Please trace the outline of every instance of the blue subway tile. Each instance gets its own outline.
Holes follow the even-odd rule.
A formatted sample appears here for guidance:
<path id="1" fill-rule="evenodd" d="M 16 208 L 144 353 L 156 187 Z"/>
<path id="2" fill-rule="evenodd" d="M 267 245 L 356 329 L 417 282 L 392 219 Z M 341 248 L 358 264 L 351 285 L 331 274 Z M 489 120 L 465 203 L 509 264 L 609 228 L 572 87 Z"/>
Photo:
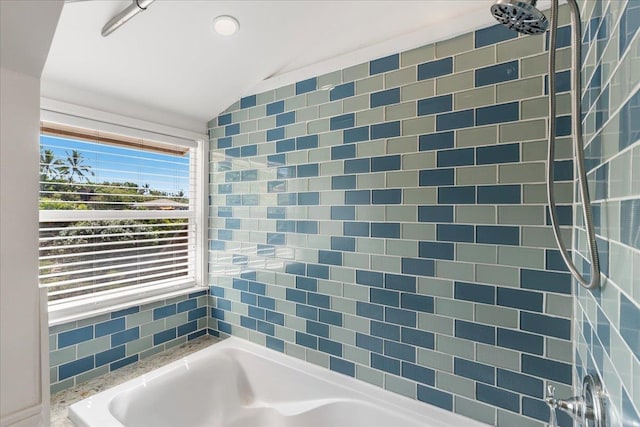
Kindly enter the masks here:
<path id="1" fill-rule="evenodd" d="M 277 170 L 277 177 L 278 179 L 282 179 L 295 178 L 296 176 L 296 167 L 294 166 L 288 166 L 284 167 L 278 167 Z"/>
<path id="2" fill-rule="evenodd" d="M 479 204 L 521 204 L 521 185 L 486 185 L 486 186 L 477 186 L 477 200 Z"/>
<path id="3" fill-rule="evenodd" d="M 117 332 L 121 331 L 125 329 L 125 320 L 124 316 L 119 318 L 113 319 L 105 322 L 99 323 L 95 325 L 95 338 L 102 337 L 100 336 L 110 335 Z"/>
<path id="4" fill-rule="evenodd" d="M 640 330 L 637 325 L 640 325 L 640 309 L 622 293 L 620 293 L 620 334 L 635 356 L 640 360 Z"/>
<path id="5" fill-rule="evenodd" d="M 317 163 L 311 163 L 313 164 L 308 164 L 298 165 L 297 168 L 297 177 L 302 178 L 310 177 L 314 177 L 319 175 L 319 168 Z"/>
<path id="6" fill-rule="evenodd" d="M 495 327 L 480 324 L 461 320 L 455 320 L 455 336 L 457 337 L 492 345 L 495 345 L 496 337 Z"/>
<path id="7" fill-rule="evenodd" d="M 232 120 L 232 114 L 230 113 L 226 113 L 228 114 L 219 115 L 218 118 L 218 126 L 221 126 L 231 124 Z"/>
<path id="8" fill-rule="evenodd" d="M 555 73 L 556 78 L 555 82 L 556 92 L 558 94 L 563 92 L 567 92 L 571 90 L 571 78 L 570 70 Z M 548 75 L 545 75 L 544 86 L 544 94 L 547 95 L 548 93 Z"/>
<path id="9" fill-rule="evenodd" d="M 475 122 L 474 112 L 473 108 L 468 110 L 456 111 L 456 112 L 440 114 L 436 116 L 436 129 L 438 132 L 474 126 Z"/>
<path id="10" fill-rule="evenodd" d="M 344 175 L 342 176 L 332 176 L 331 179 L 332 184 L 331 187 L 332 190 L 347 189 L 356 189 L 356 175 Z"/>
<path id="11" fill-rule="evenodd" d="M 453 103 L 452 94 L 447 94 L 449 95 L 445 95 L 418 100 L 417 105 L 417 110 L 418 116 L 428 115 L 452 111 L 453 107 Z"/>
<path id="12" fill-rule="evenodd" d="M 180 336 L 186 335 L 196 331 L 197 329 L 197 321 L 192 321 L 185 324 L 181 325 L 177 327 L 177 335 Z"/>
<path id="13" fill-rule="evenodd" d="M 389 122 L 378 124 L 372 125 L 370 129 L 371 135 L 372 140 L 384 138 L 390 138 L 400 136 L 400 121 L 395 121 L 393 122 Z"/>
<path id="14" fill-rule="evenodd" d="M 233 185 L 231 184 L 218 184 L 218 193 L 221 194 L 231 194 L 233 191 Z M 208 204 L 211 206 L 211 203 Z"/>
<path id="15" fill-rule="evenodd" d="M 370 233 L 369 232 L 370 227 L 368 222 L 345 222 L 343 226 L 343 232 L 344 236 L 363 237 L 369 237 Z"/>
<path id="16" fill-rule="evenodd" d="M 520 409 L 520 395 L 498 388 L 489 386 L 484 384 L 478 383 L 476 386 L 476 395 L 478 400 L 492 405 L 506 409 L 510 411 L 518 413 Z"/>
<path id="17" fill-rule="evenodd" d="M 392 357 L 408 362 L 415 363 L 416 359 L 416 347 L 392 341 L 385 341 L 384 348 L 384 355 Z"/>
<path id="18" fill-rule="evenodd" d="M 355 220 L 355 206 L 331 206 L 331 220 Z"/>
<path id="19" fill-rule="evenodd" d="M 494 164 L 514 162 L 518 162 L 520 159 L 520 145 L 516 143 L 517 144 L 505 144 L 483 147 L 478 147 L 476 150 L 476 164 L 480 165 L 483 164 Z"/>
<path id="20" fill-rule="evenodd" d="M 476 227 L 476 243 L 494 244 L 503 245 L 520 245 L 520 227 L 512 226 L 479 226 Z"/>
<path id="21" fill-rule="evenodd" d="M 341 252 L 321 250 L 318 253 L 318 262 L 321 264 L 326 264 L 340 266 L 342 265 L 342 254 Z"/>
<path id="22" fill-rule="evenodd" d="M 425 259 L 406 258 L 402 258 L 401 270 L 403 274 L 410 274 L 422 276 L 426 276 L 433 277 L 435 273 L 435 264 L 433 260 Z"/>
<path id="23" fill-rule="evenodd" d="M 139 360 L 139 356 L 136 354 L 117 361 L 110 364 L 109 368 L 110 372 L 115 370 L 136 362 Z"/>
<path id="24" fill-rule="evenodd" d="M 396 274 L 388 273 L 384 273 L 384 288 L 414 293 L 416 292 L 416 279 L 415 277 Z"/>
<path id="25" fill-rule="evenodd" d="M 335 311 L 319 309 L 319 321 L 325 323 L 337 326 L 342 327 L 343 324 L 342 319 L 342 313 Z"/>
<path id="26" fill-rule="evenodd" d="M 569 340 L 571 339 L 571 321 L 567 319 L 553 317 L 535 313 L 521 312 L 520 315 L 520 327 L 523 331 L 527 331 L 547 336 L 550 336 L 562 339 Z"/>
<path id="27" fill-rule="evenodd" d="M 343 143 L 347 144 L 350 143 L 360 142 L 369 140 L 369 126 L 364 126 L 350 129 L 345 129 L 343 132 Z"/>
<path id="28" fill-rule="evenodd" d="M 217 148 L 220 149 L 228 148 L 232 146 L 232 138 L 230 137 L 221 137 L 223 138 L 218 138 L 217 143 Z"/>
<path id="29" fill-rule="evenodd" d="M 200 330 L 190 334 L 187 336 L 187 340 L 190 341 L 200 337 L 207 334 L 207 329 L 204 328 Z"/>
<path id="30" fill-rule="evenodd" d="M 237 182 L 241 181 L 241 175 L 240 171 L 225 172 L 225 182 Z"/>
<path id="31" fill-rule="evenodd" d="M 454 148 L 454 132 L 450 131 L 449 132 L 435 133 L 423 135 L 419 135 L 419 151 L 425 151 L 436 150 L 450 148 Z"/>
<path id="32" fill-rule="evenodd" d="M 430 349 L 434 349 L 435 345 L 435 338 L 433 333 L 411 328 L 401 327 L 401 342 L 421 347 Z"/>
<path id="33" fill-rule="evenodd" d="M 296 288 L 304 290 L 313 292 L 317 292 L 317 280 L 313 278 L 305 277 L 301 276 L 297 276 L 296 279 Z"/>
<path id="34" fill-rule="evenodd" d="M 266 295 L 266 285 L 263 283 L 258 282 L 254 281 L 249 281 L 248 284 L 249 288 L 249 292 L 256 294 L 262 295 Z"/>
<path id="35" fill-rule="evenodd" d="M 329 337 L 329 329 L 328 325 L 307 319 L 306 324 L 306 332 L 312 335 L 321 336 L 327 338 Z"/>
<path id="36" fill-rule="evenodd" d="M 399 292 L 375 288 L 370 288 L 370 300 L 372 303 L 386 305 L 390 306 L 399 307 Z M 373 334 L 378 336 L 378 334 Z"/>
<path id="37" fill-rule="evenodd" d="M 300 275 L 305 275 L 306 273 L 306 264 L 298 262 L 291 262 L 287 264 L 286 263 L 285 272 L 289 274 Z"/>
<path id="38" fill-rule="evenodd" d="M 412 363 L 404 362 L 402 364 L 402 376 L 409 379 L 416 381 L 423 384 L 431 385 L 431 386 L 435 385 L 435 372 L 434 370 L 417 365 Z"/>
<path id="39" fill-rule="evenodd" d="M 497 292 L 497 304 L 502 306 L 515 308 L 532 311 L 542 312 L 543 308 L 543 294 L 538 292 L 534 292 L 517 289 L 498 287 Z"/>
<path id="40" fill-rule="evenodd" d="M 518 33 L 500 24 L 474 31 L 475 32 L 475 48 L 479 48 L 507 40 L 513 39 L 518 37 Z"/>
<path id="41" fill-rule="evenodd" d="M 255 106 L 256 106 L 257 100 L 257 99 L 256 95 L 252 95 L 245 97 L 241 98 L 240 103 L 240 107 L 241 109 L 248 108 Z"/>
<path id="42" fill-rule="evenodd" d="M 307 264 L 307 276 L 310 277 L 322 279 L 329 279 L 329 267 L 325 265 L 311 264 Z"/>
<path id="43" fill-rule="evenodd" d="M 267 116 L 275 115 L 284 112 L 284 102 L 282 99 L 281 101 L 277 101 L 266 105 L 266 112 Z"/>
<path id="44" fill-rule="evenodd" d="M 296 205 L 297 203 L 297 193 L 278 193 L 277 196 L 277 202 L 278 206 L 289 206 Z"/>
<path id="45" fill-rule="evenodd" d="M 282 245 L 286 244 L 286 238 L 285 234 L 279 233 L 267 233 L 267 243 L 271 245 Z"/>
<path id="46" fill-rule="evenodd" d="M 371 237 L 390 238 L 400 238 L 400 223 L 392 223 L 386 222 L 384 223 L 371 223 Z"/>
<path id="47" fill-rule="evenodd" d="M 334 160 L 348 159 L 356 156 L 356 147 L 352 143 L 348 145 L 336 146 L 331 147 L 331 159 Z"/>
<path id="48" fill-rule="evenodd" d="M 345 204 L 352 205 L 369 205 L 371 202 L 371 190 L 353 190 L 351 191 L 345 191 Z"/>
<path id="49" fill-rule="evenodd" d="M 257 154 L 257 144 L 253 144 L 249 145 L 246 145 L 241 147 L 241 157 L 247 157 L 256 156 Z"/>
<path id="50" fill-rule="evenodd" d="M 224 218 L 228 218 L 233 217 L 233 208 L 220 206 L 219 208 L 218 206 L 218 217 Z"/>
<path id="51" fill-rule="evenodd" d="M 333 356 L 342 357 L 342 344 L 335 341 L 330 340 L 321 338 L 319 338 L 319 344 L 318 349 L 319 351 L 333 355 Z"/>
<path id="52" fill-rule="evenodd" d="M 356 314 L 359 316 L 382 321 L 384 316 L 383 306 L 368 303 L 360 301 L 356 301 Z"/>
<path id="53" fill-rule="evenodd" d="M 344 167 L 344 173 L 348 174 L 367 173 L 371 171 L 371 158 L 363 158 L 360 159 L 345 160 Z"/>
<path id="54" fill-rule="evenodd" d="M 495 384 L 495 368 L 487 365 L 455 357 L 454 360 L 454 374 L 477 381 L 493 385 Z"/>
<path id="55" fill-rule="evenodd" d="M 546 359 L 526 354 L 522 354 L 522 372 L 534 376 L 560 382 L 564 384 L 571 385 L 572 383 L 572 368 L 571 364 Z"/>
<path id="56" fill-rule="evenodd" d="M 284 326 L 285 321 L 284 318 L 284 314 L 282 313 L 277 312 L 269 310 L 266 310 L 265 315 L 265 320 L 268 322 L 280 325 L 280 326 Z"/>
<path id="57" fill-rule="evenodd" d="M 286 291 L 286 300 L 299 303 L 306 304 L 306 299 L 307 295 L 304 291 L 296 289 L 291 288 L 287 288 Z"/>
<path id="58" fill-rule="evenodd" d="M 241 291 L 248 292 L 248 282 L 249 281 L 238 278 L 233 278 L 233 289 L 239 290 Z"/>
<path id="59" fill-rule="evenodd" d="M 453 185 L 454 183 L 455 171 L 452 167 L 451 169 L 433 169 L 421 170 L 419 173 L 419 186 L 434 186 Z"/>
<path id="60" fill-rule="evenodd" d="M 521 288 L 535 290 L 567 294 L 571 294 L 571 276 L 567 273 L 525 269 L 521 269 L 520 276 Z"/>
<path id="61" fill-rule="evenodd" d="M 308 79 L 296 83 L 296 95 L 297 95 L 309 92 L 314 91 L 317 89 L 317 79 L 318 78 L 315 77 Z"/>
<path id="62" fill-rule="evenodd" d="M 366 349 L 376 353 L 382 353 L 383 349 L 383 341 L 382 339 L 363 334 L 359 333 L 356 333 L 356 345 L 357 347 Z"/>
<path id="63" fill-rule="evenodd" d="M 267 184 L 267 192 L 270 193 L 274 193 L 285 192 L 287 188 L 287 184 L 286 181 L 269 181 Z"/>
<path id="64" fill-rule="evenodd" d="M 171 340 L 176 338 L 176 328 L 172 328 L 158 333 L 153 334 L 153 345 L 155 346 Z"/>
<path id="65" fill-rule="evenodd" d="M 383 286 L 384 276 L 382 273 L 364 270 L 356 270 L 356 283 L 359 284 L 371 286 L 381 287 Z"/>
<path id="66" fill-rule="evenodd" d="M 111 314 L 111 318 L 113 319 L 131 314 L 137 313 L 141 310 L 139 306 L 134 306 L 132 307 L 112 312 Z"/>
<path id="67" fill-rule="evenodd" d="M 635 426 L 640 425 L 640 415 L 629 397 L 626 390 L 625 391 L 624 386 L 621 391 L 622 397 L 622 412 L 623 420 L 625 420 L 625 423 L 628 422 L 630 426 Z"/>
<path id="68" fill-rule="evenodd" d="M 370 108 L 372 109 L 377 107 L 399 103 L 400 101 L 400 88 L 395 88 L 369 94 L 370 95 Z"/>
<path id="69" fill-rule="evenodd" d="M 417 311 L 421 312 L 432 313 L 434 312 L 434 301 L 433 297 L 408 293 L 403 293 L 401 296 L 401 302 L 400 306 L 405 309 Z"/>
<path id="70" fill-rule="evenodd" d="M 330 370 L 344 374 L 353 377 L 355 376 L 355 367 L 354 363 L 341 359 L 334 357 L 330 357 Z"/>
<path id="71" fill-rule="evenodd" d="M 261 320 L 257 320 L 256 325 L 256 330 L 266 335 L 272 336 L 275 335 L 275 328 L 273 324 L 265 322 Z"/>
<path id="72" fill-rule="evenodd" d="M 434 222 L 443 223 L 453 222 L 453 206 L 418 206 L 418 222 Z"/>
<path id="73" fill-rule="evenodd" d="M 385 322 L 416 328 L 417 316 L 416 311 L 413 311 L 395 308 L 389 307 L 385 307 Z"/>
<path id="74" fill-rule="evenodd" d="M 511 102 L 513 103 L 508 103 L 478 108 L 476 111 L 476 126 L 500 123 L 510 122 L 519 120 L 520 115 L 519 110 L 519 102 Z"/>
<path id="75" fill-rule="evenodd" d="M 339 85 L 335 86 L 330 92 L 330 101 L 334 101 L 342 99 L 349 97 L 354 96 L 355 92 L 355 86 L 354 82 L 349 82 Z"/>
<path id="76" fill-rule="evenodd" d="M 437 152 L 437 164 L 439 168 L 441 167 L 462 166 L 473 165 L 475 161 L 475 150 L 472 148 L 464 148 L 460 149 L 443 150 Z"/>
<path id="77" fill-rule="evenodd" d="M 638 112 L 640 108 L 640 90 L 638 90 L 622 107 L 619 113 L 620 129 L 618 145 L 619 150 L 622 151 L 640 138 L 640 123 L 637 119 Z"/>
<path id="78" fill-rule="evenodd" d="M 399 68 L 399 54 L 394 54 L 389 56 L 370 61 L 369 64 L 369 74 L 372 75 L 378 74 L 397 69 Z"/>
<path id="79" fill-rule="evenodd" d="M 298 193 L 298 205 L 319 205 L 320 203 L 320 197 L 319 192 L 300 192 L 302 193 Z"/>
<path id="80" fill-rule="evenodd" d="M 384 190 L 372 190 L 372 204 L 400 204 L 402 201 L 402 189 L 386 189 Z"/>
<path id="81" fill-rule="evenodd" d="M 556 136 L 560 137 L 563 136 L 567 136 L 571 134 L 571 128 L 572 124 L 571 120 L 571 116 L 556 117 Z"/>
<path id="82" fill-rule="evenodd" d="M 356 241 L 354 237 L 350 237 L 331 236 L 331 250 L 347 251 L 354 252 L 356 249 Z"/>
<path id="83" fill-rule="evenodd" d="M 241 149 L 240 147 L 236 147 L 234 148 L 229 148 L 225 150 L 225 156 L 230 157 L 240 157 L 241 155 Z"/>
<path id="84" fill-rule="evenodd" d="M 554 181 L 573 181 L 573 160 L 563 160 L 561 161 L 554 161 Z M 596 173 L 596 191 L 599 192 L 598 185 L 604 182 L 606 186 L 606 183 L 607 182 L 600 177 L 597 170 Z M 604 172 L 606 177 L 606 168 L 608 167 L 607 163 L 600 168 L 600 171 Z M 600 198 L 606 198 L 606 187 L 605 188 L 604 193 L 602 193 Z"/>
<path id="85" fill-rule="evenodd" d="M 354 113 L 350 113 L 342 115 L 331 117 L 330 122 L 330 130 L 337 130 L 342 129 L 351 128 L 355 126 L 355 117 Z"/>
<path id="86" fill-rule="evenodd" d="M 637 232 L 640 230 L 640 198 L 625 200 L 621 201 L 620 214 L 620 241 L 625 244 L 637 249 L 640 249 L 640 233 Z"/>
<path id="87" fill-rule="evenodd" d="M 378 337 L 396 341 L 400 341 L 400 327 L 398 326 L 387 323 L 372 321 L 371 320 L 370 325 L 371 335 Z M 372 289 L 372 291 L 380 291 L 382 290 L 376 289 Z"/>
<path id="88" fill-rule="evenodd" d="M 371 366 L 372 368 L 387 372 L 396 375 L 400 375 L 400 360 L 394 359 L 380 355 L 381 354 L 371 353 Z"/>
<path id="89" fill-rule="evenodd" d="M 418 65 L 418 80 L 423 80 L 438 77 L 444 75 L 451 74 L 453 71 L 453 57 L 447 57 L 442 59 L 428 62 Z"/>
<path id="90" fill-rule="evenodd" d="M 241 224 L 241 220 L 239 219 L 230 218 L 226 218 L 225 223 L 225 227 L 228 229 L 240 229 Z"/>
<path id="91" fill-rule="evenodd" d="M 206 308 L 208 307 L 202 307 L 194 309 L 188 312 L 188 320 L 190 321 L 198 319 L 206 316 Z"/>
<path id="92" fill-rule="evenodd" d="M 139 327 L 134 327 L 111 335 L 111 347 L 115 347 L 137 339 L 140 337 L 139 331 Z"/>
<path id="93" fill-rule="evenodd" d="M 318 135 L 309 135 L 305 136 L 301 136 L 296 138 L 296 149 L 301 150 L 317 148 L 319 141 Z"/>
<path id="94" fill-rule="evenodd" d="M 58 348 L 61 348 L 87 341 L 94 338 L 94 330 L 93 325 L 89 325 L 81 328 L 75 329 L 68 331 L 62 332 L 58 334 Z"/>
<path id="95" fill-rule="evenodd" d="M 474 225 L 446 224 L 438 224 L 436 230 L 437 240 L 442 241 L 465 242 L 474 242 L 475 237 L 474 234 Z"/>
<path id="96" fill-rule="evenodd" d="M 95 354 L 95 368 L 113 362 L 126 356 L 126 345 L 122 345 L 117 347 Z"/>
<path id="97" fill-rule="evenodd" d="M 285 136 L 285 129 L 282 127 L 278 127 L 280 128 L 276 128 L 267 130 L 267 141 L 271 141 L 283 139 Z"/>
<path id="98" fill-rule="evenodd" d="M 397 170 L 401 169 L 401 155 L 389 155 L 391 156 L 373 157 L 371 160 L 371 172 L 390 171 Z"/>
<path id="99" fill-rule="evenodd" d="M 237 124 L 232 124 L 225 126 L 225 136 L 227 137 L 239 134 L 240 132 L 240 127 L 239 123 L 235 123 Z"/>
<path id="100" fill-rule="evenodd" d="M 438 259 L 447 260 L 454 260 L 455 254 L 455 247 L 453 243 L 431 242 L 419 242 L 419 257 L 422 258 Z"/>
<path id="101" fill-rule="evenodd" d="M 418 384 L 417 389 L 417 397 L 420 401 L 439 407 L 448 411 L 453 411 L 453 395 L 449 393 L 439 390 L 435 388 L 428 387 Z"/>
<path id="102" fill-rule="evenodd" d="M 296 334 L 296 344 L 309 348 L 316 350 L 317 350 L 317 346 L 318 338 L 314 336 L 297 331 Z"/>
<path id="103" fill-rule="evenodd" d="M 541 336 L 513 330 L 498 328 L 497 335 L 497 340 L 498 346 L 512 349 L 524 352 L 541 355 L 543 354 L 544 346 L 544 338 Z"/>
<path id="104" fill-rule="evenodd" d="M 473 283 L 455 282 L 454 295 L 454 299 L 470 301 L 487 304 L 495 304 L 495 286 L 484 285 Z"/>
<path id="105" fill-rule="evenodd" d="M 569 226 L 573 225 L 573 208 L 570 204 L 569 206 L 556 206 L 556 212 L 559 225 Z M 545 210 L 546 216 L 546 224 L 551 226 L 551 218 L 549 213 L 548 206 Z"/>
<path id="106" fill-rule="evenodd" d="M 530 396 L 539 398 L 543 397 L 544 382 L 538 378 L 536 378 L 499 368 L 497 374 L 497 386 L 509 390 Z"/>
<path id="107" fill-rule="evenodd" d="M 278 153 L 282 153 L 286 152 L 293 151 L 296 149 L 295 144 L 295 139 L 291 138 L 289 139 L 281 140 L 276 142 L 276 152 Z"/>
<path id="108" fill-rule="evenodd" d="M 620 35 L 619 44 L 619 58 L 622 58 L 628 47 L 634 39 L 635 34 L 640 26 L 640 6 L 634 1 L 629 1 L 626 6 L 620 18 L 619 31 Z"/>
<path id="109" fill-rule="evenodd" d="M 519 73 L 518 60 L 486 67 L 475 70 L 475 83 L 476 87 L 484 86 L 506 81 L 515 80 L 519 78 Z"/>
<path id="110" fill-rule="evenodd" d="M 318 309 L 314 307 L 298 304 L 296 306 L 296 316 L 309 320 L 317 320 L 318 313 Z"/>
<path id="111" fill-rule="evenodd" d="M 296 119 L 295 111 L 290 111 L 292 112 L 283 113 L 276 116 L 276 127 L 278 127 L 285 126 L 290 124 L 295 123 Z"/>
<path id="112" fill-rule="evenodd" d="M 75 376 L 92 369 L 95 367 L 94 362 L 94 357 L 95 356 L 91 355 L 59 366 L 58 371 L 58 380 L 61 381 L 68 378 Z"/>

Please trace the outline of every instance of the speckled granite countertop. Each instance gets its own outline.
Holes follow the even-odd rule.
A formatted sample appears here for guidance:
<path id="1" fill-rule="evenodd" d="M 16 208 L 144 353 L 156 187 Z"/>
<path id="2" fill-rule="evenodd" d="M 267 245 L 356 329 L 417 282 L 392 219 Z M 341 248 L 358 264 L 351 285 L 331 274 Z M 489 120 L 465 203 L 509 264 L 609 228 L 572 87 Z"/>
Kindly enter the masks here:
<path id="1" fill-rule="evenodd" d="M 74 423 L 67 418 L 67 409 L 69 405 L 148 372 L 209 346 L 220 340 L 211 336 L 204 336 L 172 348 L 162 353 L 157 354 L 133 364 L 95 378 L 77 386 L 57 393 L 51 397 L 51 427 L 75 427 Z"/>

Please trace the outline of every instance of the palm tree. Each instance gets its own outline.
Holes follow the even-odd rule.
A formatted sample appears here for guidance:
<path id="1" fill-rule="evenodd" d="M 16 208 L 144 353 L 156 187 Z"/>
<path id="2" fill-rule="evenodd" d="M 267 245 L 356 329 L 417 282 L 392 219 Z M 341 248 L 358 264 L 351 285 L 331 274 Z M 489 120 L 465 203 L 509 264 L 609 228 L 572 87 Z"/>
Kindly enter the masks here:
<path id="1" fill-rule="evenodd" d="M 68 180 L 70 182 L 74 182 L 74 177 L 79 181 L 85 181 L 90 184 L 90 181 L 87 175 L 95 176 L 95 173 L 92 171 L 90 166 L 83 164 L 84 161 L 83 156 L 78 150 L 72 150 L 70 153 L 66 150 L 67 157 L 65 161 L 65 165 L 61 167 L 62 173 Z"/>
<path id="2" fill-rule="evenodd" d="M 60 159 L 56 159 L 54 154 L 51 149 L 45 149 L 40 151 L 40 177 L 41 181 L 49 180 L 58 178 L 61 176 L 64 163 Z"/>

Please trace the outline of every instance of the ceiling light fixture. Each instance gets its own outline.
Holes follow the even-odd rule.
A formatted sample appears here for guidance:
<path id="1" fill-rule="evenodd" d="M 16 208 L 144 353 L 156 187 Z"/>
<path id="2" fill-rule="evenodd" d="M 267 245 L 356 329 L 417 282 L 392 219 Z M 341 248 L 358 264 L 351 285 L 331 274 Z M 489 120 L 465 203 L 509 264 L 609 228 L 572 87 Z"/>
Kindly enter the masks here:
<path id="1" fill-rule="evenodd" d="M 239 29 L 239 22 L 234 17 L 227 15 L 222 15 L 215 18 L 213 22 L 213 28 L 215 32 L 221 35 L 226 36 L 230 36 L 236 33 Z"/>

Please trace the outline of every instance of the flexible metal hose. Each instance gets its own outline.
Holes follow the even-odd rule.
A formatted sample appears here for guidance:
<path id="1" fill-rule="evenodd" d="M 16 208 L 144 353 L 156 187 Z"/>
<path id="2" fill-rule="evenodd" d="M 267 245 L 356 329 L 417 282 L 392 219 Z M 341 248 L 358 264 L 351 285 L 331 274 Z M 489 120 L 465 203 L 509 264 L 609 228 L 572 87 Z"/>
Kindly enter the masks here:
<path id="1" fill-rule="evenodd" d="M 590 200 L 584 162 L 584 151 L 581 121 L 581 72 L 580 68 L 581 58 L 581 23 L 579 9 L 576 0 L 568 0 L 571 13 L 571 46 L 572 50 L 571 83 L 573 92 L 572 99 L 572 131 L 580 194 L 582 199 L 582 211 L 584 218 L 591 264 L 591 276 L 589 282 L 582 276 L 572 261 L 562 240 L 557 213 L 554 188 L 554 172 L 556 125 L 556 81 L 555 77 L 556 61 L 558 0 L 552 0 L 551 17 L 550 21 L 548 85 L 549 97 L 549 132 L 547 180 L 547 186 L 550 216 L 555 237 L 562 257 L 575 279 L 584 287 L 588 289 L 594 289 L 600 287 L 600 266 L 592 217 Z"/>

